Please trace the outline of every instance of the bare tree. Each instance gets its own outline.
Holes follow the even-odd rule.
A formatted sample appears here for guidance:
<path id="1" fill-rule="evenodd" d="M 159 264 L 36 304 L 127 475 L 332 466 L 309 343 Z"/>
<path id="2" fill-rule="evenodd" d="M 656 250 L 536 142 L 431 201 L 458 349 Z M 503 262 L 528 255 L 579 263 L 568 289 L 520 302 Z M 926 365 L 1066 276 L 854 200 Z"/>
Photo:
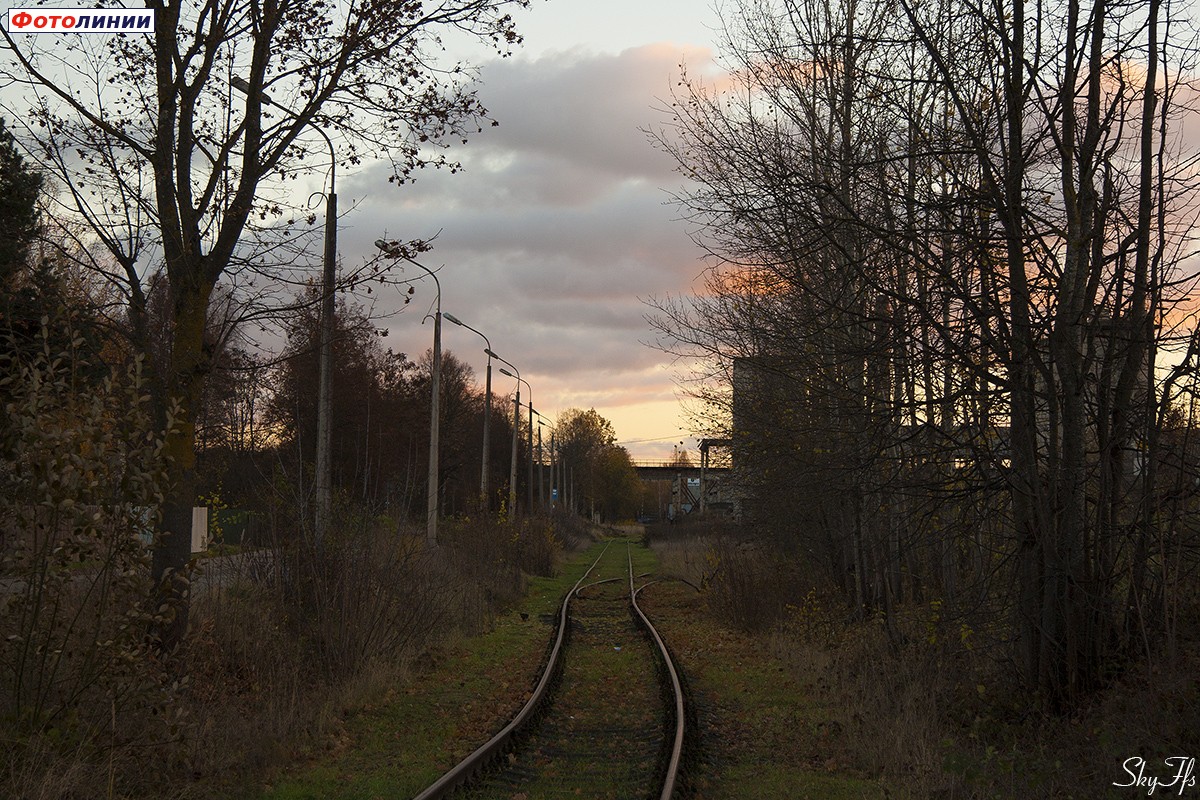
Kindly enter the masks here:
<path id="1" fill-rule="evenodd" d="M 313 168 L 324 143 L 313 152 L 314 126 L 327 135 L 337 163 L 383 158 L 391 162 L 391 181 L 404 183 L 419 166 L 449 163 L 436 145 L 477 130 L 484 113 L 465 82 L 471 77 L 464 66 L 438 67 L 431 59 L 442 32 L 462 31 L 506 49 L 518 40 L 506 7 L 524 5 L 526 0 L 446 0 L 432 4 L 397 2 L 302 3 L 291 0 L 199 0 L 190 4 L 153 2 L 154 32 L 149 35 L 27 37 L 5 31 L 6 79 L 19 88 L 21 100 L 9 107 L 30 124 L 21 138 L 65 187 L 63 202 L 84 219 L 116 264 L 106 275 L 124 291 L 135 348 L 147 345 L 147 278 L 161 266 L 171 287 L 170 362 L 157 379 L 156 403 L 172 468 L 153 573 L 164 584 L 186 564 L 195 480 L 195 419 L 212 356 L 204 343 L 205 320 L 214 288 L 221 279 L 253 296 L 262 296 L 265 286 L 286 278 L 288 225 L 274 238 L 253 235 L 258 224 L 289 218 L 286 181 Z M 187 623 L 185 600 L 173 628 L 163 633 L 167 644 L 179 641 Z M 245 79 L 249 92 L 234 92 L 231 80 Z M 179 585 L 167 593 L 185 599 L 187 589 Z"/>
<path id="2" fill-rule="evenodd" d="M 793 500 L 774 521 L 788 540 L 819 557 L 854 608 L 888 610 L 906 596 L 928 596 L 980 613 L 1010 612 L 1024 681 L 1048 707 L 1060 707 L 1098 685 L 1106 662 L 1147 637 L 1160 587 L 1148 588 L 1147 553 L 1174 539 L 1162 529 L 1155 471 L 1165 455 L 1152 449 L 1179 378 L 1192 367 L 1191 332 L 1166 333 L 1170 311 L 1194 286 L 1183 265 L 1196 198 L 1193 159 L 1174 138 L 1191 43 L 1182 18 L 1157 3 L 1134 7 L 1063 0 L 1027 18 L 1025 4 L 807 2 L 803 0 L 745 0 L 729 18 L 725 46 L 734 88 L 715 91 L 684 77 L 671 124 L 658 139 L 697 187 L 678 199 L 715 263 L 696 299 L 659 301 L 654 319 L 667 350 L 703 360 L 705 399 L 722 402 L 735 446 L 745 492 L 786 485 Z M 1174 347 L 1182 368 L 1158 369 L 1155 354 Z"/>

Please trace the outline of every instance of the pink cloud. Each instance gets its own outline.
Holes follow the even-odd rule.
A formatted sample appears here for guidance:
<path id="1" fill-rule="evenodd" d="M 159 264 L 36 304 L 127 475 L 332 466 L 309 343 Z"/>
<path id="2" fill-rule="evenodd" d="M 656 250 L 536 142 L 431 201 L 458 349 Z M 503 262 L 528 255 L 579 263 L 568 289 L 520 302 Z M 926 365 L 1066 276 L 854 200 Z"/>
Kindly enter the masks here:
<path id="1" fill-rule="evenodd" d="M 374 238 L 415 238 L 441 231 L 427 265 L 442 265 L 443 308 L 487 334 L 495 350 L 516 364 L 533 385 L 535 406 L 554 412 L 570 406 L 593 407 L 674 435 L 681 423 L 667 411 L 677 407 L 669 357 L 641 343 L 651 338 L 642 298 L 686 291 L 700 270 L 700 255 L 668 200 L 668 192 L 682 183 L 669 157 L 656 149 L 642 130 L 666 123 L 662 109 L 682 58 L 708 63 L 708 51 L 657 43 L 612 54 L 555 53 L 536 59 L 515 58 L 484 65 L 481 98 L 501 123 L 455 153 L 468 167 L 462 174 L 424 173 L 413 187 L 389 188 L 374 169 L 345 178 L 341 194 L 358 205 L 342 219 L 341 252 L 347 262 L 373 254 Z M 389 346 L 415 355 L 430 347 L 432 331 L 418 320 L 432 301 L 432 285 L 419 283 L 409 310 L 385 322 Z M 445 326 L 443 345 L 468 360 L 482 379 L 482 341 L 468 332 Z M 399 301 L 386 291 L 376 301 L 380 311 Z M 497 375 L 497 392 L 506 386 Z"/>

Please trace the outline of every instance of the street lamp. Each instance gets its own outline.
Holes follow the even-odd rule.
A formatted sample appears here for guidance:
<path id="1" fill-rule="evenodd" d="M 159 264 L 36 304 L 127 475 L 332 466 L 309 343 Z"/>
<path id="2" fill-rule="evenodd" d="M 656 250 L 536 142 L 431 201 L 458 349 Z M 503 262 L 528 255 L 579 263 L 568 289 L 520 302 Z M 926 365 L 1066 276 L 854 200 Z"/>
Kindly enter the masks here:
<path id="1" fill-rule="evenodd" d="M 533 434 L 534 430 L 533 417 L 536 412 L 532 404 L 532 391 L 527 381 L 526 386 L 529 391 L 529 401 L 528 405 L 529 411 L 528 442 L 528 474 L 527 489 L 529 513 L 533 513 L 535 506 L 534 499 L 535 495 L 534 478 L 534 455 Z"/>
<path id="2" fill-rule="evenodd" d="M 486 511 L 488 507 L 488 492 L 490 441 L 491 392 L 492 372 L 492 352 L 490 342 L 485 334 L 460 320 L 447 312 L 443 316 L 453 324 L 463 327 L 479 335 L 485 342 L 485 353 L 488 357 L 486 371 L 485 408 L 484 411 L 482 461 L 480 491 L 480 499 L 481 509 Z"/>
<path id="3" fill-rule="evenodd" d="M 550 447 L 550 487 L 552 493 L 554 478 L 553 472 L 554 458 L 554 448 L 555 426 L 551 423 L 539 412 L 535 412 L 538 417 L 538 460 L 538 486 L 539 502 L 543 508 L 548 507 L 546 491 L 545 468 L 542 441 L 542 427 L 549 427 L 551 432 Z"/>
<path id="4" fill-rule="evenodd" d="M 436 309 L 434 315 L 434 328 L 433 361 L 431 371 L 431 407 L 427 507 L 427 543 L 433 547 L 437 546 L 438 501 L 439 491 L 439 440 L 440 418 L 439 404 L 441 361 L 441 309 L 440 304 L 441 294 L 440 283 L 434 271 L 400 252 L 395 244 L 382 240 L 375 240 L 375 246 L 389 257 L 405 260 L 420 268 L 434 280 L 436 288 Z"/>
<path id="5" fill-rule="evenodd" d="M 517 460 L 517 448 L 520 419 L 520 383 L 525 382 L 528 387 L 528 382 L 523 380 L 520 376 L 519 370 L 510 362 L 493 354 L 499 360 L 511 367 L 514 371 L 513 373 L 501 367 L 499 371 L 506 376 L 515 378 L 518 382 L 515 392 L 513 427 L 512 449 L 510 465 L 509 505 L 510 513 L 515 516 L 516 510 L 516 482 Z"/>
<path id="6" fill-rule="evenodd" d="M 529 514 L 533 512 L 534 504 L 533 471 L 533 416 L 536 412 L 532 404 L 532 391 L 529 382 L 523 379 L 518 375 L 512 375 L 501 368 L 501 372 L 517 379 L 519 383 L 524 382 L 530 396 L 527 405 L 529 412 L 529 423 L 528 440 L 529 462 L 527 488 Z M 517 405 L 520 406 L 518 393 Z"/>
<path id="7" fill-rule="evenodd" d="M 322 288 L 319 324 L 319 362 L 315 491 L 315 531 L 317 542 L 323 541 L 330 518 L 332 486 L 331 448 L 332 428 L 331 422 L 332 346 L 335 305 L 334 289 L 337 236 L 336 154 L 331 139 L 320 126 L 309 124 L 310 128 L 318 133 L 328 145 L 330 157 L 330 186 L 326 198 Z M 274 106 L 295 116 L 294 112 L 275 102 L 263 91 L 253 92 L 246 78 L 236 76 L 230 79 L 230 85 L 250 97 L 255 97 L 263 104 Z"/>

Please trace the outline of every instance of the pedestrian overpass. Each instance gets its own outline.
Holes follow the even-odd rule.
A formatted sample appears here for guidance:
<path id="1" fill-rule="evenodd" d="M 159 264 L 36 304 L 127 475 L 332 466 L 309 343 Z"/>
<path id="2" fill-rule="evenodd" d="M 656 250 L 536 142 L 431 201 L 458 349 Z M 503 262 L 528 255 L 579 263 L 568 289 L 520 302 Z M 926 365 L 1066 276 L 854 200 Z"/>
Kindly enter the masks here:
<path id="1" fill-rule="evenodd" d="M 644 481 L 672 481 L 672 494 L 671 503 L 675 518 L 697 511 L 703 512 L 712 508 L 732 508 L 732 503 L 724 491 L 731 468 L 726 464 L 712 465 L 711 450 L 715 448 L 728 448 L 729 440 L 717 439 L 703 439 L 700 443 L 700 464 L 694 464 L 687 460 L 658 461 L 648 460 L 632 460 L 637 475 Z"/>

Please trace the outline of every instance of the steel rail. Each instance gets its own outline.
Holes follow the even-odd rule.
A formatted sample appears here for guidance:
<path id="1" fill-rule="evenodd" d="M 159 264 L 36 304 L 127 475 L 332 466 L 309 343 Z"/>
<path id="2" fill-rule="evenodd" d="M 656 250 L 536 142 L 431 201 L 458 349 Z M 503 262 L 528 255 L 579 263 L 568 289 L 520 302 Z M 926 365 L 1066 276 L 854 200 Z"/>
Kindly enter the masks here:
<path id="1" fill-rule="evenodd" d="M 607 551 L 611 541 L 567 594 L 560 609 L 558 631 L 545 668 L 530 698 L 508 724 L 487 742 L 453 767 L 417 796 L 413 800 L 440 800 L 447 797 L 493 757 L 501 753 L 515 734 L 523 727 L 548 693 L 563 645 L 568 623 L 568 611 L 570 601 Z"/>
<path id="2" fill-rule="evenodd" d="M 637 595 L 644 586 L 635 590 L 631 553 L 627 543 L 627 556 L 629 563 L 630 602 L 633 609 L 658 646 L 670 678 L 675 702 L 675 714 L 676 720 L 675 735 L 659 800 L 670 800 L 674 792 L 682 754 L 685 730 L 684 700 L 680 678 L 663 640 L 653 625 L 637 604 Z"/>
<path id="3" fill-rule="evenodd" d="M 615 582 L 623 580 L 620 576 L 615 578 L 610 578 L 594 581 L 579 587 L 575 591 L 575 596 L 580 596 L 586 590 L 592 587 L 603 584 Z"/>

